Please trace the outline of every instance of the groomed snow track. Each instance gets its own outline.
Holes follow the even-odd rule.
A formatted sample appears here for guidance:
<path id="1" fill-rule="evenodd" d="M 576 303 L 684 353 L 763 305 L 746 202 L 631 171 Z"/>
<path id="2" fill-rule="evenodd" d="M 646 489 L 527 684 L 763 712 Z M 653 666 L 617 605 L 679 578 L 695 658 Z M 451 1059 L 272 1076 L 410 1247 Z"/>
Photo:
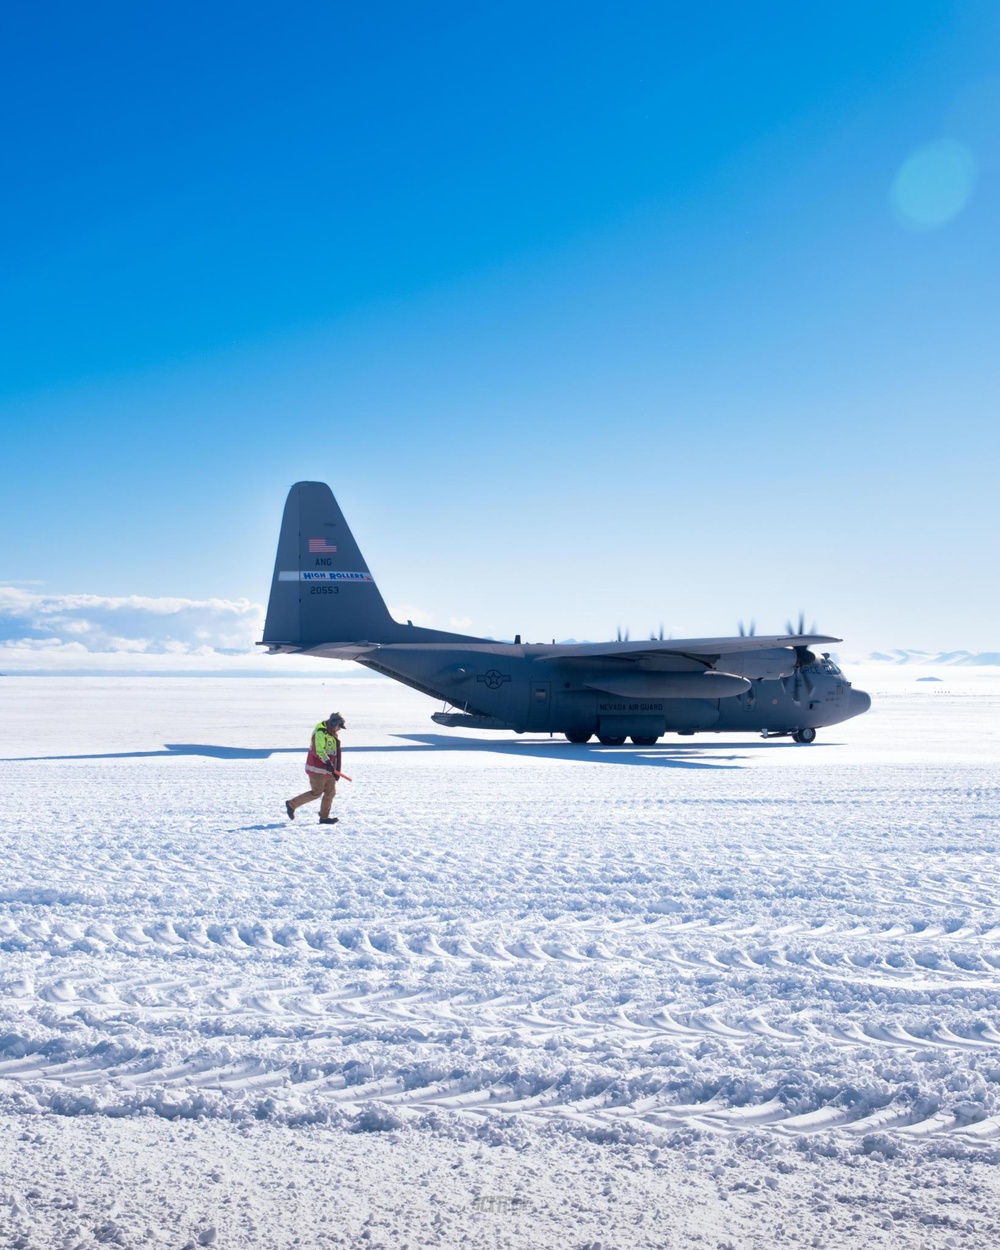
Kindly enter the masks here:
<path id="1" fill-rule="evenodd" d="M 54 759 L 46 731 L 51 707 L 68 692 L 25 680 L 16 748 L 3 752 L 3 878 L 0 882 L 0 1116 L 64 1123 L 128 1118 L 392 1134 L 500 1145 L 574 1140 L 613 1149 L 707 1152 L 765 1143 L 771 1159 L 1000 1161 L 1000 874 L 994 697 L 891 696 L 858 729 L 812 747 L 710 738 L 615 751 L 541 740 L 412 734 L 405 727 L 425 705 L 413 696 L 368 680 L 341 684 L 333 701 L 348 714 L 351 787 L 342 784 L 335 829 L 319 828 L 309 807 L 290 825 L 281 800 L 302 787 L 300 737 L 332 697 L 309 682 L 79 682 L 68 703 L 80 710 L 77 759 Z"/>
<path id="2" fill-rule="evenodd" d="M 531 925 L 465 921 L 442 929 L 162 919 L 150 924 L 6 918 L 0 921 L 0 948 L 5 954 L 5 1034 L 0 1040 L 0 1081 L 16 1083 L 42 1107 L 56 1111 L 119 1115 L 144 1109 L 166 1116 L 277 1117 L 292 1122 L 338 1120 L 376 1104 L 398 1117 L 438 1108 L 467 1116 L 522 1115 L 569 1129 L 662 1137 L 664 1131 L 690 1125 L 719 1134 L 754 1129 L 785 1134 L 899 1132 L 912 1136 L 958 1134 L 972 1143 L 1000 1138 L 1000 1106 L 988 1098 L 1000 1059 L 1000 1030 L 990 1009 L 1000 965 L 1000 933 L 966 923 L 788 924 L 780 929 L 710 920 L 534 921 Z M 962 1070 L 969 1085 L 960 1099 L 886 1080 L 886 1064 Z"/>

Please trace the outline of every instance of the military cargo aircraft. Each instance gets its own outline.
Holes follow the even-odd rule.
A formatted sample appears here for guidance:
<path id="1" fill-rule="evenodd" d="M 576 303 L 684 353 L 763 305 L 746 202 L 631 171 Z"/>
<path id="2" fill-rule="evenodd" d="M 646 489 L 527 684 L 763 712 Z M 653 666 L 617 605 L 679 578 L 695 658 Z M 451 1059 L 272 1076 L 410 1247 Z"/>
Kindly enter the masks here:
<path id="1" fill-rule="evenodd" d="M 399 623 L 392 618 L 330 488 L 322 482 L 300 482 L 292 487 L 285 505 L 262 643 L 271 653 L 288 652 L 354 661 L 443 702 L 446 708 L 431 719 L 445 727 L 563 734 L 570 742 L 584 744 L 596 736 L 602 744 L 651 746 L 665 733 L 752 732 L 811 744 L 819 727 L 834 725 L 869 710 L 869 695 L 853 688 L 834 662 L 811 648 L 841 640 L 804 631 L 804 618 L 784 635 L 680 639 L 553 644 L 496 641 Z"/>

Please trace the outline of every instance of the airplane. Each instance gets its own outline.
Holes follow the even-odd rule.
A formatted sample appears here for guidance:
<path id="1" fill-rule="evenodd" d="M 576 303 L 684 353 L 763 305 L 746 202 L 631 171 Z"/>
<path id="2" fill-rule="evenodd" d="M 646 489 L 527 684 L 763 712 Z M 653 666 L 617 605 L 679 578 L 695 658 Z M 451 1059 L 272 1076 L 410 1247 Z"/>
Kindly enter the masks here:
<path id="1" fill-rule="evenodd" d="M 446 727 L 565 735 L 570 743 L 585 744 L 595 736 L 604 746 L 652 746 L 665 733 L 750 732 L 812 744 L 819 728 L 835 725 L 869 710 L 869 694 L 855 689 L 828 655 L 811 649 L 841 639 L 804 631 L 804 616 L 783 635 L 759 636 L 742 632 L 738 637 L 630 640 L 627 635 L 613 642 L 552 644 L 501 641 L 398 623 L 390 614 L 328 484 L 302 481 L 292 486 L 285 504 L 262 642 L 268 653 L 294 653 L 353 661 L 441 701 L 449 709 L 434 713 L 431 720 Z"/>

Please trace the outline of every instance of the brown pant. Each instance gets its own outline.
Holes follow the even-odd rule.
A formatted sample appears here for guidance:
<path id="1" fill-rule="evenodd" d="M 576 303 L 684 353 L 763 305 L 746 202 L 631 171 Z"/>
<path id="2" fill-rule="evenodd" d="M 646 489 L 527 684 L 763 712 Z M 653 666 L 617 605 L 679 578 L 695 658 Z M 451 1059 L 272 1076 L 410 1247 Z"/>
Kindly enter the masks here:
<path id="1" fill-rule="evenodd" d="M 320 811 L 320 817 L 324 818 L 329 816 L 336 788 L 336 779 L 331 773 L 308 773 L 311 789 L 297 796 L 289 801 L 291 807 L 295 809 L 318 798 L 321 798 Z"/>

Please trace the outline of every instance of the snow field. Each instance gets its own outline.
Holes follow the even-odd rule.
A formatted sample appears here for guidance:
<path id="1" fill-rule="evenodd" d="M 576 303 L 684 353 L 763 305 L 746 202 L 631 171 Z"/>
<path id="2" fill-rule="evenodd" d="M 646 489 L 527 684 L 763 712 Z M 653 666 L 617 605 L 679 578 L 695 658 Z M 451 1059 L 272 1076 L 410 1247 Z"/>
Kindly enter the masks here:
<path id="1" fill-rule="evenodd" d="M 28 1247 L 62 1235 L 93 1245 L 104 1216 L 123 1245 L 212 1233 L 216 1245 L 479 1244 L 617 1247 L 765 1242 L 836 1244 L 851 1231 L 873 1245 L 985 1245 L 993 1229 L 1000 1144 L 1000 905 L 997 901 L 998 696 L 989 680 L 959 690 L 898 686 L 862 719 L 823 733 L 815 747 L 713 735 L 620 749 L 438 730 L 423 696 L 328 665 L 317 680 L 9 679 L 2 684 L 0 956 L 0 1186 L 13 1185 L 10 1226 Z M 311 724 L 336 707 L 349 719 L 335 828 L 317 826 L 315 804 L 287 823 L 281 801 L 304 788 L 303 751 Z M 244 1183 L 276 1141 L 275 1178 L 313 1193 L 284 1224 L 281 1203 Z M 102 1194 L 91 1153 L 100 1145 L 128 1198 L 115 1214 L 83 1218 L 82 1195 Z M 62 1162 L 63 1181 L 30 1181 L 20 1135 Z M 428 1206 L 427 1176 L 461 1178 Z M 216 1157 L 232 1161 L 227 1183 L 205 1180 Z M 162 1194 L 157 1168 L 177 1182 Z"/>

